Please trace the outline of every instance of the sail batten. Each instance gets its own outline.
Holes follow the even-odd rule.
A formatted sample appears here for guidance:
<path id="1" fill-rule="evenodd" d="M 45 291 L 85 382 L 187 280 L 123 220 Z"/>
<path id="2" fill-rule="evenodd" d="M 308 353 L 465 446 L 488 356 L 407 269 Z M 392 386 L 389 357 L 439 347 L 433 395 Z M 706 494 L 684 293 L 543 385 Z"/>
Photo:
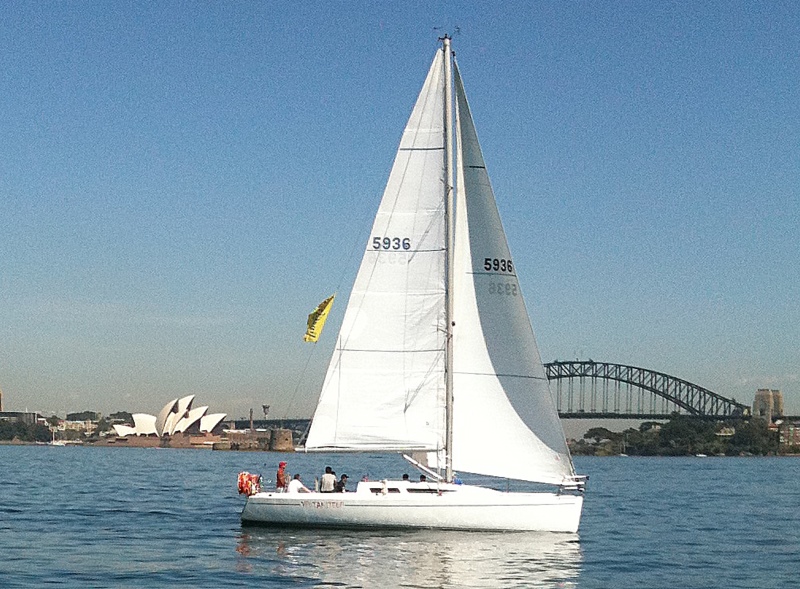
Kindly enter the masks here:
<path id="1" fill-rule="evenodd" d="M 406 151 L 442 151 L 445 149 L 442 147 L 401 147 L 397 150 L 401 152 Z"/>

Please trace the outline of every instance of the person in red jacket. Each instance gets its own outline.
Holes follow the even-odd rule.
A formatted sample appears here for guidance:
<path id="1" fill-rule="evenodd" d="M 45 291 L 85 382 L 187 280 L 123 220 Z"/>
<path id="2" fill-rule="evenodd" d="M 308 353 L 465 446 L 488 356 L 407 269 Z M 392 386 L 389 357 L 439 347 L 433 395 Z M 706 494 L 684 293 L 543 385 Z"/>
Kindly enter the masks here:
<path id="1" fill-rule="evenodd" d="M 285 492 L 288 487 L 288 482 L 286 473 L 285 468 L 287 464 L 285 461 L 280 461 L 278 469 L 276 475 L 276 487 L 278 492 Z"/>

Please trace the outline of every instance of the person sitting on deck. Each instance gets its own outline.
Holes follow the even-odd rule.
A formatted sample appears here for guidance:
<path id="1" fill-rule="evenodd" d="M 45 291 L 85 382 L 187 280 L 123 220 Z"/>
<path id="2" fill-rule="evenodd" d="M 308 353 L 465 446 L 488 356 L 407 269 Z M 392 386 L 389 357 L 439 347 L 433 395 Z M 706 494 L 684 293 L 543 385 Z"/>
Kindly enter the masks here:
<path id="1" fill-rule="evenodd" d="M 293 478 L 289 484 L 287 490 L 288 493 L 308 493 L 311 491 L 303 485 L 300 479 L 300 474 L 295 474 Z"/>
<path id="2" fill-rule="evenodd" d="M 402 480 L 405 481 L 409 481 L 409 475 L 406 473 L 405 472 L 402 476 Z"/>
<path id="3" fill-rule="evenodd" d="M 335 492 L 337 492 L 341 493 L 346 492 L 346 487 L 348 476 L 345 474 L 343 474 L 340 480 L 336 483 L 335 488 Z"/>
<path id="4" fill-rule="evenodd" d="M 335 486 L 337 482 L 335 474 L 333 474 L 331 466 L 325 466 L 325 474 L 322 475 L 320 483 L 320 492 L 325 493 L 329 493 L 334 492 Z"/>
<path id="5" fill-rule="evenodd" d="M 427 482 L 427 478 L 426 475 L 422 474 L 421 474 L 419 478 L 419 482 Z"/>

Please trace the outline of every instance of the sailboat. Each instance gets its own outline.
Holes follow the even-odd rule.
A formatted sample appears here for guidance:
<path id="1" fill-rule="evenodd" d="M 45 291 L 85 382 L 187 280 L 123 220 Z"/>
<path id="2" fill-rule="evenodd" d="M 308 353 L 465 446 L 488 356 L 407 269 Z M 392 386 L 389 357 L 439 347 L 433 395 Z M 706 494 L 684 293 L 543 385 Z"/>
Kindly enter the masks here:
<path id="1" fill-rule="evenodd" d="M 241 515 L 243 523 L 348 528 L 423 528 L 468 530 L 577 532 L 581 515 L 585 477 L 576 474 L 549 387 L 491 187 L 449 36 L 442 38 L 405 130 L 361 261 L 305 445 L 306 452 L 401 452 L 431 476 L 426 482 L 396 480 L 360 481 L 354 493 L 281 493 L 263 489 L 248 496 Z M 461 483 L 463 472 L 539 484 L 532 491 L 514 492 Z"/>

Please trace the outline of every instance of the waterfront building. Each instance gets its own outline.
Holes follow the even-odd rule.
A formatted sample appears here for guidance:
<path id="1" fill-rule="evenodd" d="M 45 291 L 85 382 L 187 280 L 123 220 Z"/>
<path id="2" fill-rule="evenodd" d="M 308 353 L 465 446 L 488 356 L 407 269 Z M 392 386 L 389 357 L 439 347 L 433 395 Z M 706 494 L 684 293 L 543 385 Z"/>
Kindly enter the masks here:
<path id="1" fill-rule="evenodd" d="M 93 433 L 97 428 L 98 422 L 88 419 L 86 420 L 64 420 L 59 423 L 59 430 L 64 431 L 73 431 L 77 432 L 81 435 L 87 436 Z"/>
<path id="2" fill-rule="evenodd" d="M 771 425 L 774 419 L 782 417 L 784 413 L 783 402 L 783 397 L 780 390 L 762 389 L 758 389 L 754 398 L 752 415 L 755 417 L 760 417 L 766 420 Z"/>
<path id="3" fill-rule="evenodd" d="M 29 425 L 34 425 L 43 419 L 39 413 L 31 412 L 0 411 L 0 421 L 20 422 Z"/>
<path id="4" fill-rule="evenodd" d="M 800 448 L 800 422 L 793 422 L 787 421 L 780 424 L 778 429 L 779 433 L 779 442 L 781 450 L 785 451 Z"/>

